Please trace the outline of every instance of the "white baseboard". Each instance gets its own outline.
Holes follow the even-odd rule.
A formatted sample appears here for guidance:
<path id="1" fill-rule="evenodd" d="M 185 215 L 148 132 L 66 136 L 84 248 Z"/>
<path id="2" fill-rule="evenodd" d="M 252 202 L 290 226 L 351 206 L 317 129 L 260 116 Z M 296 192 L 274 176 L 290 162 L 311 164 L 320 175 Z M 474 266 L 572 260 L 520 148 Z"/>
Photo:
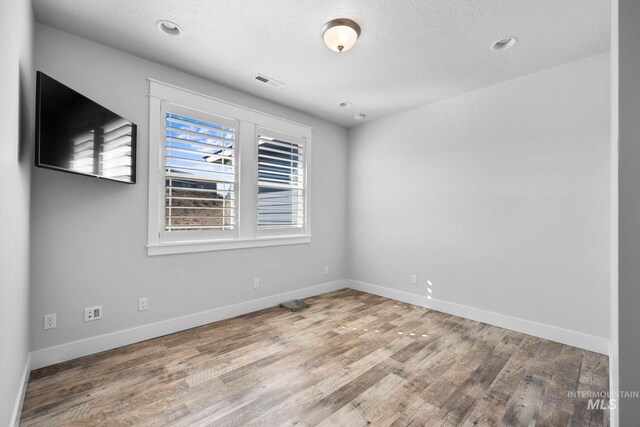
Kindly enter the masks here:
<path id="1" fill-rule="evenodd" d="M 415 294 L 367 283 L 351 280 L 347 280 L 347 286 L 353 289 L 393 299 L 414 305 L 428 308 L 449 314 L 538 337 L 587 350 L 607 355 L 609 351 L 609 339 L 590 335 L 575 331 L 484 310 L 436 299 L 429 299 L 425 296 Z"/>
<path id="2" fill-rule="evenodd" d="M 12 427 L 18 427 L 20 422 L 23 404 L 27 388 L 27 386 L 31 369 L 31 354 L 28 354 L 22 374 L 20 386 L 17 394 L 11 419 L 9 426 Z"/>
<path id="3" fill-rule="evenodd" d="M 346 281 L 340 280 L 252 300 L 167 320 L 71 342 L 31 352 L 31 368 L 36 369 L 65 361 L 111 349 L 161 336 L 263 309 L 274 306 L 287 300 L 304 298 L 347 287 Z"/>
<path id="4" fill-rule="evenodd" d="M 340 280 L 223 307 L 97 336 L 30 352 L 30 369 L 36 369 L 84 356 L 195 327 L 274 306 L 283 301 L 287 300 L 312 296 L 346 287 L 424 307 L 465 318 L 588 350 L 607 355 L 609 351 L 609 339 L 593 336 L 570 330 L 445 301 L 434 299 L 428 299 L 424 296 L 366 283 L 352 280 Z M 28 379 L 29 370 L 24 374 Z"/>

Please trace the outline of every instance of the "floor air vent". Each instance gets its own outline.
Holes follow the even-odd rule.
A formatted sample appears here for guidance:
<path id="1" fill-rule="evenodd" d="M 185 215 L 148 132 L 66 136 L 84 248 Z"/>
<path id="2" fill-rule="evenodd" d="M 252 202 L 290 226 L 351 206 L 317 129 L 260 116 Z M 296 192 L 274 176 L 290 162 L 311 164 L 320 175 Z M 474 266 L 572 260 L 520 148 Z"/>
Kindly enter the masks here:
<path id="1" fill-rule="evenodd" d="M 303 308 L 306 308 L 311 306 L 303 300 L 293 300 L 280 304 L 280 308 L 281 307 L 289 309 L 294 312 Z"/>

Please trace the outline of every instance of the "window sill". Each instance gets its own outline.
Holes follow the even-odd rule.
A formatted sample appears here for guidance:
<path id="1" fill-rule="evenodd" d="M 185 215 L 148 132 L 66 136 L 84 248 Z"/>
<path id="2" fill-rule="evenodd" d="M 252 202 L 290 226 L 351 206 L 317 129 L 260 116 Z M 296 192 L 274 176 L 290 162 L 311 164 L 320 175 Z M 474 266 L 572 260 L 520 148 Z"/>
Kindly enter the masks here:
<path id="1" fill-rule="evenodd" d="M 147 245 L 148 253 L 149 256 L 214 251 L 275 246 L 304 244 L 311 243 L 311 235 L 304 235 L 302 236 L 267 237 L 251 239 L 237 240 L 215 241 L 168 242 L 159 244 Z"/>

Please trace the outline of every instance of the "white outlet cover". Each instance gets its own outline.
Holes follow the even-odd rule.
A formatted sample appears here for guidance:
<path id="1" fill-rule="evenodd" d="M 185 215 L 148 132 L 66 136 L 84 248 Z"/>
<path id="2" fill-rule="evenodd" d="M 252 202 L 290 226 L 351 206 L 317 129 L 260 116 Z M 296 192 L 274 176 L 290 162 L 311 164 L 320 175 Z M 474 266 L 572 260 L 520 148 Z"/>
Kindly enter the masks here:
<path id="1" fill-rule="evenodd" d="M 413 274 L 415 275 L 411 275 L 411 284 L 417 284 L 417 275 Z"/>
<path id="2" fill-rule="evenodd" d="M 84 310 L 84 321 L 87 322 L 96 320 L 100 320 L 102 317 L 102 307 L 100 306 L 95 306 L 91 307 L 86 307 Z"/>
<path id="3" fill-rule="evenodd" d="M 148 302 L 147 297 L 143 297 L 138 299 L 138 310 L 140 311 L 144 311 L 148 309 Z"/>
<path id="4" fill-rule="evenodd" d="M 254 289 L 258 289 L 260 286 L 260 280 L 259 278 L 255 278 L 254 281 Z"/>
<path id="5" fill-rule="evenodd" d="M 57 327 L 56 314 L 54 313 L 55 314 L 50 314 L 44 315 L 44 322 L 43 329 L 45 330 L 52 329 Z"/>

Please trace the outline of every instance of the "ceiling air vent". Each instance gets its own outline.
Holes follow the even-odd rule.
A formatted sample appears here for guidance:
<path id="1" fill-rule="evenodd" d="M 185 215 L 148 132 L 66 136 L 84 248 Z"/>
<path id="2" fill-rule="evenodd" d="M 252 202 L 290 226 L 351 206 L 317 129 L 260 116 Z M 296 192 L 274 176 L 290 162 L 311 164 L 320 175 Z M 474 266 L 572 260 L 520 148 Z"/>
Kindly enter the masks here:
<path id="1" fill-rule="evenodd" d="M 280 87 L 284 85 L 285 84 L 269 77 L 268 77 L 264 75 L 258 74 L 254 76 L 254 80 L 261 82 L 273 87 Z"/>

